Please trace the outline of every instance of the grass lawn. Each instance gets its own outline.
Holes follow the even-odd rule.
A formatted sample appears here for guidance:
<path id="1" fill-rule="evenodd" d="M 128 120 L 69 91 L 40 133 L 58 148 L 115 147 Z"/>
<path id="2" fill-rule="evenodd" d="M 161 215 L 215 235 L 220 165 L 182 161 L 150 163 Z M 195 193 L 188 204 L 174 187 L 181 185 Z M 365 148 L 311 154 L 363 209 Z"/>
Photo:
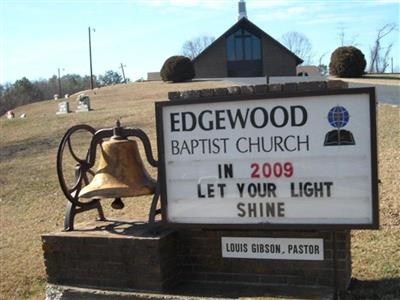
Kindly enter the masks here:
<path id="1" fill-rule="evenodd" d="M 227 86 L 224 82 L 210 82 L 167 84 L 159 82 L 135 83 L 108 87 L 86 92 L 91 98 L 93 111 L 88 113 L 74 113 L 66 115 L 56 115 L 57 101 L 51 100 L 20 107 L 15 110 L 17 118 L 23 112 L 27 113 L 27 119 L 6 120 L 3 116 L 0 121 L 1 134 L 0 151 L 0 299 L 43 299 L 46 281 L 40 237 L 41 234 L 62 229 L 66 201 L 58 185 L 55 163 L 58 144 L 66 130 L 73 125 L 85 123 L 97 128 L 112 127 L 116 119 L 120 118 L 123 126 L 136 127 L 140 128 L 148 134 L 151 140 L 153 151 L 156 152 L 156 141 L 154 107 L 154 101 L 166 100 L 168 91 L 196 89 Z M 349 297 L 365 299 L 367 295 L 371 297 L 391 299 L 400 296 L 400 147 L 400 132 L 399 128 L 400 108 L 388 105 L 380 105 L 378 110 L 380 201 L 380 215 L 381 229 L 377 231 L 352 231 L 353 277 L 357 279 L 353 287 L 349 292 Z M 124 210 L 115 212 L 104 202 L 106 216 L 130 219 L 146 219 L 151 197 L 141 197 L 131 201 L 126 200 Z M 95 213 L 87 213 L 77 216 L 77 222 L 94 219 Z M 83 139 L 77 143 L 82 150 L 90 145 Z M 76 108 L 75 97 L 69 99 L 71 110 Z M 155 176 L 155 169 L 147 168 Z"/>

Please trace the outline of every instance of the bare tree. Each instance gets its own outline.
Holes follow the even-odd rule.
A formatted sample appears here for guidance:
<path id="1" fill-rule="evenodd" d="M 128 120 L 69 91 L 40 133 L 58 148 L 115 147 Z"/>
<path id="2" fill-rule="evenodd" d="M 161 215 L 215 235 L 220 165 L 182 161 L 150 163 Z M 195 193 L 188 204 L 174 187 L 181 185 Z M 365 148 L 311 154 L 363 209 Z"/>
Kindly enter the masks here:
<path id="1" fill-rule="evenodd" d="M 338 26 L 338 30 L 339 30 L 338 34 L 338 38 L 342 47 L 348 45 L 356 46 L 360 45 L 356 42 L 358 35 L 353 35 L 350 39 L 346 39 L 346 28 L 343 23 L 339 23 Z"/>
<path id="2" fill-rule="evenodd" d="M 370 49 L 370 60 L 369 73 L 384 73 L 389 65 L 390 52 L 391 52 L 394 43 L 390 43 L 387 47 L 382 46 L 383 39 L 391 33 L 397 29 L 397 25 L 394 23 L 389 23 L 378 29 L 376 38 L 373 45 Z"/>
<path id="3" fill-rule="evenodd" d="M 344 26 L 343 24 L 339 24 L 339 29 L 338 36 L 340 43 L 341 46 L 343 47 L 345 43 L 344 41 L 345 39 L 345 31 Z"/>
<path id="4" fill-rule="evenodd" d="M 304 34 L 297 32 L 291 31 L 293 32 L 288 32 L 283 35 L 282 37 L 282 41 L 285 46 L 291 51 L 295 54 L 302 59 L 303 59 L 305 64 L 311 64 L 311 63 L 313 59 L 312 49 L 312 45 L 310 41 Z"/>
<path id="5" fill-rule="evenodd" d="M 208 36 L 204 35 L 205 36 L 200 36 L 193 39 L 185 42 L 182 47 L 182 54 L 185 56 L 191 58 L 189 59 L 193 59 L 196 57 L 216 39 L 212 36 Z"/>
<path id="6" fill-rule="evenodd" d="M 324 53 L 319 57 L 318 62 L 318 68 L 320 72 L 320 74 L 324 76 L 327 75 L 328 71 L 328 66 L 322 63 L 323 58 L 326 56 L 327 52 Z"/>

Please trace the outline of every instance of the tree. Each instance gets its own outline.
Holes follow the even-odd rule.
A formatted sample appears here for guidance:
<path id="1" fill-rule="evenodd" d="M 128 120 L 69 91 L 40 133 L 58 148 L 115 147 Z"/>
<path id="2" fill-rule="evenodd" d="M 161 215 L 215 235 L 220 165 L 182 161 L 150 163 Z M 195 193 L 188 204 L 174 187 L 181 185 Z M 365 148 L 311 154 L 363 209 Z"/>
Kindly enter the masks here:
<path id="1" fill-rule="evenodd" d="M 6 84 L 1 86 L 0 101 L 0 115 L 2 115 L 6 112 L 14 107 L 15 107 L 15 103 L 13 103 L 13 99 L 14 99 L 13 95 L 11 94 L 12 86 L 10 83 L 6 83 Z"/>
<path id="2" fill-rule="evenodd" d="M 182 47 L 182 53 L 184 56 L 188 57 L 193 60 L 196 57 L 206 48 L 213 42 L 215 41 L 215 37 L 209 36 L 203 35 L 205 36 L 200 36 L 193 39 L 185 42 Z"/>
<path id="3" fill-rule="evenodd" d="M 163 81 L 184 82 L 190 80 L 195 77 L 195 72 L 194 67 L 192 61 L 188 57 L 182 56 L 170 56 L 164 63 L 161 69 L 160 74 Z"/>
<path id="4" fill-rule="evenodd" d="M 289 50 L 302 59 L 303 59 L 305 64 L 311 64 L 313 59 L 312 49 L 312 45 L 310 41 L 304 34 L 297 32 L 291 31 L 293 32 L 288 32 L 283 35 L 282 37 L 282 41 L 283 43 Z"/>
<path id="5" fill-rule="evenodd" d="M 23 79 L 16 80 L 14 84 L 6 84 L 2 89 L 0 101 L 0 113 L 2 114 L 8 110 L 26 104 L 42 100 L 43 98 L 41 91 L 31 82 L 25 77 L 21 78 Z"/>
<path id="6" fill-rule="evenodd" d="M 101 86 L 111 85 L 114 84 L 118 84 L 123 82 L 123 79 L 121 75 L 117 72 L 111 70 L 107 70 L 104 75 L 100 75 L 99 78 L 99 82 Z"/>
<path id="7" fill-rule="evenodd" d="M 390 52 L 391 52 L 394 43 L 391 43 L 385 47 L 382 47 L 383 39 L 398 28 L 395 23 L 389 23 L 378 29 L 376 38 L 373 45 L 370 49 L 370 58 L 369 73 L 384 73 L 389 65 Z"/>
<path id="8" fill-rule="evenodd" d="M 27 104 L 32 102 L 36 102 L 37 101 L 42 100 L 42 94 L 38 88 L 33 84 L 25 77 L 21 79 L 16 81 L 13 86 L 14 92 L 17 98 L 18 97 L 16 100 L 17 105 Z"/>
<path id="9" fill-rule="evenodd" d="M 363 75 L 366 65 L 366 61 L 364 55 L 358 48 L 352 46 L 338 47 L 331 55 L 331 61 L 329 65 L 330 74 L 340 77 L 346 78 L 355 77 L 360 77 Z"/>
<path id="10" fill-rule="evenodd" d="M 356 41 L 356 39 L 358 35 L 353 35 L 350 39 L 346 39 L 346 28 L 343 23 L 339 23 L 338 28 L 339 32 L 338 33 L 338 37 L 340 44 L 342 47 L 347 45 L 358 46 L 358 44 Z"/>

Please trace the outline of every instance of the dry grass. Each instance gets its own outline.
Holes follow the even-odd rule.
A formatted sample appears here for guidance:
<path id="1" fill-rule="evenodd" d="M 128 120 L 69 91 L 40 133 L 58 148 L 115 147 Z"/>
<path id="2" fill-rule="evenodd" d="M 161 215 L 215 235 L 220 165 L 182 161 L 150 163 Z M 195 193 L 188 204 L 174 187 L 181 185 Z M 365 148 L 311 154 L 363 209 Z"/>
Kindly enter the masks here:
<path id="1" fill-rule="evenodd" d="M 94 112 L 56 116 L 57 102 L 52 100 L 21 107 L 15 110 L 17 117 L 23 112 L 28 114 L 28 119 L 0 120 L 1 132 L 0 152 L 1 156 L 0 173 L 0 232 L 1 236 L 0 249 L 0 299 L 42 299 L 44 294 L 45 276 L 41 247 L 40 234 L 61 229 L 63 223 L 65 200 L 58 185 L 55 167 L 56 151 L 60 140 L 66 129 L 76 124 L 85 123 L 97 128 L 112 127 L 116 118 L 121 118 L 123 125 L 142 128 L 150 137 L 154 151 L 156 147 L 154 109 L 154 100 L 166 100 L 168 91 L 176 90 L 199 89 L 208 87 L 227 86 L 222 82 L 203 82 L 175 84 L 154 83 L 137 83 L 104 88 L 93 92 L 87 92 L 91 99 Z M 400 277 L 400 183 L 398 179 L 400 154 L 399 108 L 387 105 L 379 106 L 379 163 L 381 184 L 380 189 L 381 231 L 354 231 L 352 240 L 353 268 L 353 276 L 362 281 L 351 294 L 360 296 L 375 292 L 379 295 L 395 295 L 395 289 Z M 105 205 L 107 216 L 142 219 L 146 217 L 150 200 L 147 196 L 133 201 L 125 200 L 126 208 L 121 212 L 114 212 Z M 95 214 L 88 213 L 78 216 L 78 221 L 93 219 Z M 75 98 L 70 98 L 70 104 L 73 111 L 76 107 Z M 88 147 L 85 141 L 81 141 L 80 146 L 84 149 Z"/>

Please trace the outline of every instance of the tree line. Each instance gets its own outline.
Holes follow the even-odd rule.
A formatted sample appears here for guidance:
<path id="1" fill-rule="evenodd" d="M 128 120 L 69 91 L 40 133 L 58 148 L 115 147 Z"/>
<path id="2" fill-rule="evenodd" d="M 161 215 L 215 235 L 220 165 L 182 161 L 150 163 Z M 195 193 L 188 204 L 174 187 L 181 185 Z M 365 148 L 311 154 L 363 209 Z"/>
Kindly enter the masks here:
<path id="1" fill-rule="evenodd" d="M 83 76 L 76 74 L 66 74 L 59 78 L 55 75 L 48 79 L 42 79 L 31 81 L 28 78 L 24 77 L 12 83 L 0 84 L 0 115 L 16 107 L 27 104 L 53 98 L 56 93 L 61 99 L 66 94 L 70 95 L 89 88 L 90 76 Z M 110 70 L 104 73 L 104 75 L 94 76 L 94 83 L 96 87 L 100 87 L 124 82 L 123 77 L 117 72 Z M 127 77 L 126 82 L 131 81 Z"/>

